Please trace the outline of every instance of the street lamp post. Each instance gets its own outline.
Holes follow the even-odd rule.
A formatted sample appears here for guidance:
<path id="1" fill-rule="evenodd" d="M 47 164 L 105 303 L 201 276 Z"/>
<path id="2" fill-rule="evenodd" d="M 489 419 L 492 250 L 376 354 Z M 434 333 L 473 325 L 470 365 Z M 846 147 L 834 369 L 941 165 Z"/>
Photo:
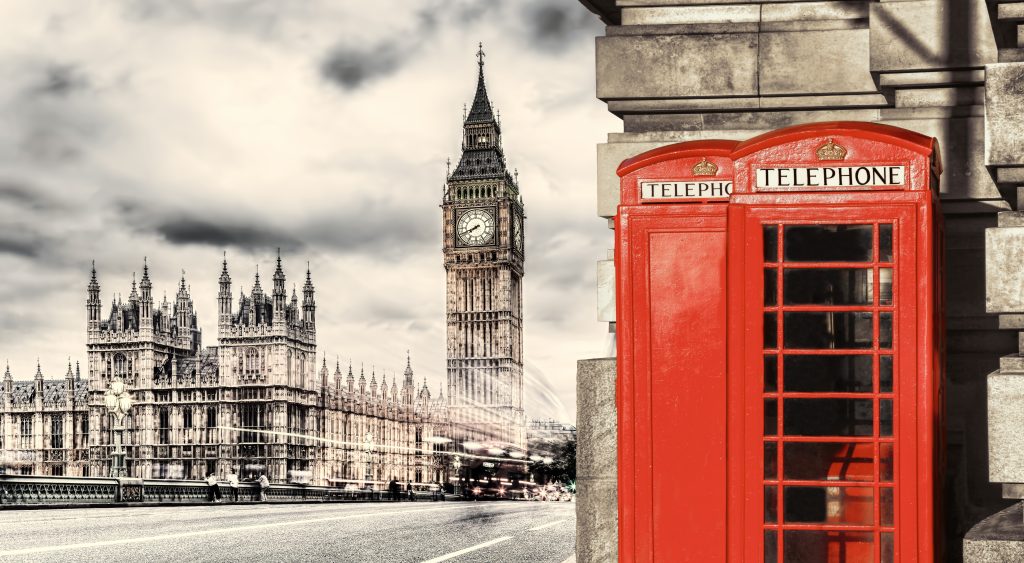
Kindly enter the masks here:
<path id="1" fill-rule="evenodd" d="M 458 480 L 459 488 L 458 494 L 463 494 L 463 487 L 462 482 L 461 467 L 462 463 L 460 455 L 457 454 L 453 456 L 453 466 L 455 474 Z"/>
<path id="2" fill-rule="evenodd" d="M 125 460 L 126 454 L 124 443 L 124 419 L 132 405 L 131 397 L 122 381 L 113 381 L 104 396 L 104 402 L 109 414 L 113 416 L 112 437 L 114 448 L 113 452 L 110 477 L 127 477 Z"/>

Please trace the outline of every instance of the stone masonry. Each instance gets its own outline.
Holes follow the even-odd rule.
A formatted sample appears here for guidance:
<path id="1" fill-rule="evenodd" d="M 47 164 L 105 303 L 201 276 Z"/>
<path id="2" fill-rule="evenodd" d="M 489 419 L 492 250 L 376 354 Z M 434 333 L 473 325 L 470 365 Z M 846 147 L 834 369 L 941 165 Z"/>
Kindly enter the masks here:
<path id="1" fill-rule="evenodd" d="M 947 560 L 958 561 L 967 544 L 970 561 L 990 561 L 977 553 L 1017 553 L 1003 544 L 987 549 L 984 525 L 963 540 L 973 525 L 1011 505 L 1019 488 L 999 485 L 1024 482 L 1024 335 L 1024 247 L 1024 215 L 1017 203 L 1024 181 L 1024 45 L 1024 2 L 972 0 L 789 1 L 723 0 L 579 0 L 607 25 L 605 35 L 596 39 L 597 95 L 624 124 L 597 148 L 597 215 L 611 223 L 618 201 L 617 165 L 624 159 L 664 144 L 697 139 L 745 139 L 777 128 L 807 122 L 843 120 L 882 122 L 937 137 L 945 170 L 941 179 L 945 255 L 947 371 L 947 481 L 943 490 Z M 614 427 L 614 386 L 600 386 L 579 399 L 580 455 L 580 509 L 614 511 L 615 489 L 601 484 L 615 462 L 614 448 L 597 448 L 592 457 L 584 456 L 586 429 Z M 614 546 L 608 546 L 615 514 L 592 513 L 578 519 L 579 561 L 614 561 Z M 599 263 L 599 320 L 614 323 L 614 271 L 610 260 Z M 579 380 L 613 380 L 614 362 L 586 361 L 580 363 Z M 1021 536 L 1002 530 L 998 542 Z"/>

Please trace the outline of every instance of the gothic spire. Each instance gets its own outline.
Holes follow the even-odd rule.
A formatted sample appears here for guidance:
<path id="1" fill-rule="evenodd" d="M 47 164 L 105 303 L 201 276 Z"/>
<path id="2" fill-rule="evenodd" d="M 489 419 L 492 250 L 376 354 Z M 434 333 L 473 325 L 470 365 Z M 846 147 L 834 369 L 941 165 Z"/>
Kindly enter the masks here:
<path id="1" fill-rule="evenodd" d="M 41 372 L 41 367 L 39 359 L 37 357 L 37 370 L 35 375 L 35 379 L 37 380 L 41 380 L 43 379 L 43 375 Z"/>
<path id="2" fill-rule="evenodd" d="M 12 375 L 10 371 L 9 363 L 9 359 L 7 362 L 6 360 L 6 367 L 4 375 L 4 380 L 13 380 Z"/>
<path id="3" fill-rule="evenodd" d="M 226 258 L 226 251 L 224 251 L 222 265 L 222 271 L 219 280 L 222 283 L 230 283 L 230 276 L 228 270 L 228 264 Z"/>
<path id="4" fill-rule="evenodd" d="M 474 100 L 468 115 L 465 121 L 468 123 L 479 123 L 496 122 L 488 96 L 485 85 L 484 74 L 484 59 L 485 55 L 480 42 L 477 56 L 479 69 L 477 86 Z"/>
<path id="5" fill-rule="evenodd" d="M 253 295 L 262 294 L 262 289 L 260 285 L 259 270 L 258 263 L 256 266 L 255 280 L 252 292 L 250 293 Z"/>

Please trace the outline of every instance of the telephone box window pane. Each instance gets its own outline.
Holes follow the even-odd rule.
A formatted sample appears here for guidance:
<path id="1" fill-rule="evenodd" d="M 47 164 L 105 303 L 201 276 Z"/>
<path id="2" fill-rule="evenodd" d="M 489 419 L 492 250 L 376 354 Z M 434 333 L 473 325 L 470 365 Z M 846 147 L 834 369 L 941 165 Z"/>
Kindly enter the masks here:
<path id="1" fill-rule="evenodd" d="M 892 482 L 893 480 L 894 469 L 893 454 L 893 444 L 888 442 L 879 443 L 880 478 L 882 482 Z"/>
<path id="2" fill-rule="evenodd" d="M 870 262 L 872 258 L 872 225 L 792 225 L 784 227 L 784 260 L 794 262 Z"/>
<path id="3" fill-rule="evenodd" d="M 879 271 L 879 283 L 880 287 L 879 298 L 879 304 L 883 306 L 891 306 L 893 303 L 892 287 L 893 281 L 893 270 L 890 268 L 881 268 Z"/>
<path id="4" fill-rule="evenodd" d="M 892 224 L 881 224 L 879 227 L 879 262 L 893 262 L 893 249 Z"/>
<path id="5" fill-rule="evenodd" d="M 764 261 L 773 263 L 777 262 L 778 252 L 778 231 L 777 226 L 773 225 L 763 225 L 764 255 Z"/>
<path id="6" fill-rule="evenodd" d="M 777 505 L 778 507 L 777 496 L 777 487 L 773 486 L 766 486 L 764 489 L 765 515 L 765 523 L 776 523 L 778 519 L 777 514 L 778 514 Z"/>
<path id="7" fill-rule="evenodd" d="M 766 399 L 764 402 L 764 436 L 773 436 L 777 434 L 777 401 L 774 399 Z"/>
<path id="8" fill-rule="evenodd" d="M 788 269 L 784 269 L 784 305 L 869 305 L 873 303 L 872 279 L 873 271 L 869 269 L 833 268 L 816 268 Z"/>
<path id="9" fill-rule="evenodd" d="M 777 356 L 773 355 L 766 355 L 764 358 L 764 392 L 777 392 Z"/>
<path id="10" fill-rule="evenodd" d="M 778 472 L 777 469 L 777 452 L 778 446 L 776 442 L 765 442 L 764 447 L 764 479 L 774 480 L 777 479 Z"/>
<path id="11" fill-rule="evenodd" d="M 784 488 L 784 519 L 788 523 L 839 524 L 851 524 L 858 525 L 873 524 L 874 517 L 873 506 L 873 489 L 869 487 L 807 486 L 789 486 Z"/>
<path id="12" fill-rule="evenodd" d="M 776 313 L 764 313 L 764 347 L 767 349 L 773 349 L 777 348 L 777 332 Z"/>
<path id="13" fill-rule="evenodd" d="M 873 392 L 872 355 L 787 355 L 784 362 L 785 390 L 790 392 Z"/>
<path id="14" fill-rule="evenodd" d="M 868 399 L 785 399 L 784 434 L 792 436 L 872 436 L 873 415 L 872 400 Z"/>
<path id="15" fill-rule="evenodd" d="M 784 534 L 784 563 L 819 563 L 833 561 L 847 563 L 870 563 L 874 561 L 873 534 L 866 532 L 852 532 L 817 530 L 786 530 Z"/>
<path id="16" fill-rule="evenodd" d="M 884 355 L 879 357 L 879 392 L 893 392 L 893 360 L 892 356 Z"/>
<path id="17" fill-rule="evenodd" d="M 778 563 L 778 558 L 777 531 L 773 530 L 766 530 L 764 534 L 764 563 Z"/>
<path id="18" fill-rule="evenodd" d="M 893 534 L 890 532 L 882 532 L 880 537 L 881 551 L 881 563 L 894 563 L 894 547 Z"/>
<path id="19" fill-rule="evenodd" d="M 872 345 L 872 314 L 868 312 L 785 312 L 784 317 L 785 327 L 784 342 L 786 348 L 795 349 L 869 349 Z"/>
<path id="20" fill-rule="evenodd" d="M 893 336 L 892 325 L 892 313 L 885 312 L 879 314 L 879 347 L 883 349 L 891 349 L 892 347 Z"/>
<path id="21" fill-rule="evenodd" d="M 764 306 L 775 306 L 777 298 L 777 270 L 773 268 L 764 270 Z"/>
<path id="22" fill-rule="evenodd" d="M 880 436 L 891 437 L 893 432 L 893 416 L 892 399 L 883 399 L 879 401 L 879 414 Z"/>
<path id="23" fill-rule="evenodd" d="M 881 525 L 884 526 L 889 527 L 893 526 L 894 518 L 894 496 L 892 488 L 881 488 L 879 497 L 881 520 Z"/>
<path id="24" fill-rule="evenodd" d="M 872 443 L 821 443 L 792 442 L 784 444 L 784 478 L 789 480 L 874 481 L 874 448 Z"/>

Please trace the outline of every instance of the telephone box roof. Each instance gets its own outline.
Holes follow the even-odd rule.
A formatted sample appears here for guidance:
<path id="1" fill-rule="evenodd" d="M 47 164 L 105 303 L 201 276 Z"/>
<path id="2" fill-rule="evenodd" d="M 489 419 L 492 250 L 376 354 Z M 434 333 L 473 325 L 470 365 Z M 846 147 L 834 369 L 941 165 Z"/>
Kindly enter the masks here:
<path id="1" fill-rule="evenodd" d="M 738 159 L 770 147 L 814 137 L 833 135 L 842 135 L 875 140 L 904 148 L 932 158 L 937 171 L 941 172 L 942 167 L 936 139 L 928 136 L 902 128 L 878 123 L 851 121 L 833 121 L 798 125 L 774 130 L 738 143 L 732 153 L 732 159 Z"/>
<path id="2" fill-rule="evenodd" d="M 617 170 L 617 174 L 621 177 L 637 170 L 656 163 L 685 157 L 700 156 L 729 156 L 740 142 L 733 140 L 720 140 L 716 139 L 680 142 L 656 148 L 639 154 L 622 162 Z"/>

